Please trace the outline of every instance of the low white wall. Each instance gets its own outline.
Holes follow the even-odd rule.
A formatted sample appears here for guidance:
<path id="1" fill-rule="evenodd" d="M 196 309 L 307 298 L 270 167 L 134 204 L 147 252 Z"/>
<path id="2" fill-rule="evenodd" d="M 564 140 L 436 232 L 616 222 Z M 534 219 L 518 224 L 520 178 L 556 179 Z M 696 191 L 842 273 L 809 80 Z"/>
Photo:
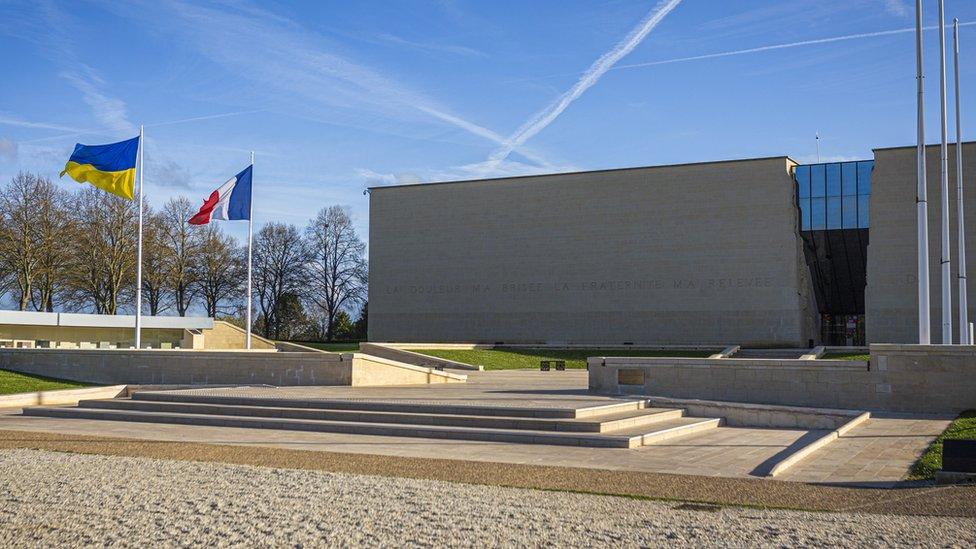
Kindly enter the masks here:
<path id="1" fill-rule="evenodd" d="M 0 408 L 21 408 L 26 406 L 45 405 L 76 405 L 80 400 L 91 399 L 101 399 L 114 398 L 125 394 L 127 388 L 126 385 L 115 385 L 104 387 L 92 387 L 22 393 L 0 396 Z"/>
<path id="2" fill-rule="evenodd" d="M 465 381 L 463 377 L 370 357 L 361 353 L 339 354 L 315 352 L 295 352 L 132 350 L 0 349 L 0 368 L 19 372 L 69 380 L 105 384 L 203 385 L 249 385 L 262 384 L 278 386 L 303 385 L 389 385 Z"/>
<path id="3" fill-rule="evenodd" d="M 670 397 L 831 408 L 926 413 L 955 413 L 976 407 L 976 346 L 910 345 L 870 345 L 870 361 L 819 360 L 723 359 L 600 357 L 589 358 L 589 382 L 591 390 L 603 393 L 634 393 Z"/>

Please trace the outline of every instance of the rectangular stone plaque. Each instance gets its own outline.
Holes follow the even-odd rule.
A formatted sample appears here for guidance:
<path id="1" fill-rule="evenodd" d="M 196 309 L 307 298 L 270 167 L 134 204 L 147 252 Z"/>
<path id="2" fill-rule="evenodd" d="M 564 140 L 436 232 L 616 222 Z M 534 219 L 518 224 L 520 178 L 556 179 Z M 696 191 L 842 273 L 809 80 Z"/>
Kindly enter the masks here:
<path id="1" fill-rule="evenodd" d="M 622 368 L 618 370 L 618 385 L 644 385 L 645 381 L 645 370 L 641 368 Z"/>

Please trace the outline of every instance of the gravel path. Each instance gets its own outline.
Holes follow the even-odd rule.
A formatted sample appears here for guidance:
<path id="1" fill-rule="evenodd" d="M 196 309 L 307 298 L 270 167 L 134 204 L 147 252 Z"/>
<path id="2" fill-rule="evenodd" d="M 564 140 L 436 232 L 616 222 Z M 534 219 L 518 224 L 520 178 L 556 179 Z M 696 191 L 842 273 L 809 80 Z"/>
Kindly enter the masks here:
<path id="1" fill-rule="evenodd" d="M 0 451 L 0 547 L 101 545 L 106 546 L 432 546 L 593 546 L 789 546 L 822 545 L 930 547 L 976 545 L 976 519 L 801 512 L 731 508 L 712 510 L 681 510 L 676 504 L 621 498 L 312 471 L 124 457 L 111 457 L 21 449 Z"/>

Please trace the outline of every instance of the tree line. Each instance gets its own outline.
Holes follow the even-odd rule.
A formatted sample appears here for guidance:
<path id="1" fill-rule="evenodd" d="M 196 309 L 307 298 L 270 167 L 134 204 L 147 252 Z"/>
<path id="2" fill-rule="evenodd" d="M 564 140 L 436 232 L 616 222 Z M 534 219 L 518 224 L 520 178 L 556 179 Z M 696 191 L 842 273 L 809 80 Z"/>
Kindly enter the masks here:
<path id="1" fill-rule="evenodd" d="M 49 311 L 80 311 L 114 315 L 134 311 L 138 215 L 137 204 L 87 185 L 71 190 L 36 174 L 21 172 L 0 189 L 0 298 L 20 310 Z M 272 339 L 332 340 L 365 339 L 367 270 L 364 244 L 356 233 L 347 207 L 326 206 L 302 229 L 286 223 L 268 222 L 256 230 L 252 242 L 252 295 L 255 332 Z M 185 222 L 199 209 L 184 196 L 168 200 L 159 210 L 144 203 L 142 278 L 143 314 L 184 316 L 195 310 L 242 325 L 245 316 L 247 244 L 224 232 L 219 221 L 196 227 Z"/>

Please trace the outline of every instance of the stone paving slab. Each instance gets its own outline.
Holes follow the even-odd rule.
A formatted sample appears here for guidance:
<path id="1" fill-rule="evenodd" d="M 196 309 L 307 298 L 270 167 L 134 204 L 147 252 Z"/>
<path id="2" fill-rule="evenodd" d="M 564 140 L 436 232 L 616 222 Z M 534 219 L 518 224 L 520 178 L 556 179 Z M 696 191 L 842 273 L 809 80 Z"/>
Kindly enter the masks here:
<path id="1" fill-rule="evenodd" d="M 723 427 L 645 447 L 632 449 L 602 449 L 566 447 L 542 447 L 513 443 L 434 440 L 398 437 L 153 424 L 21 416 L 15 409 L 0 414 L 0 429 L 111 436 L 148 440 L 208 442 L 226 444 L 426 458 L 445 458 L 486 462 L 557 465 L 561 466 L 714 476 L 743 477 L 757 474 L 770 460 L 810 433 L 802 430 Z M 949 422 L 944 419 L 878 417 L 860 426 L 787 471 L 780 479 L 806 482 L 841 483 L 857 482 L 889 487 L 905 476 L 915 459 Z M 403 399 L 410 401 L 483 403 L 514 406 L 534 402 L 541 406 L 583 406 L 621 401 L 613 397 L 596 396 L 586 393 L 586 371 L 548 372 L 508 371 L 500 372 L 471 372 L 469 384 L 416 387 L 349 388 L 339 387 L 273 389 L 269 388 L 245 389 L 252 393 L 281 391 L 296 398 L 326 398 Z"/>
<path id="2" fill-rule="evenodd" d="M 874 417 L 848 432 L 809 458 L 800 462 L 781 476 L 781 480 L 843 484 L 875 485 L 881 487 L 890 487 L 907 474 L 915 462 L 933 440 L 947 428 L 951 420 L 943 418 L 880 417 Z"/>
<path id="3" fill-rule="evenodd" d="M 632 449 L 563 447 L 497 442 L 463 441 L 419 438 L 200 426 L 21 416 L 17 412 L 0 413 L 0 430 L 15 430 L 116 437 L 147 440 L 178 441 L 396 456 L 428 458 L 446 458 L 487 462 L 552 465 L 557 466 L 721 476 L 744 477 L 804 435 L 807 431 L 734 428 L 719 427 L 699 434 L 667 440 L 657 444 Z"/>
<path id="4" fill-rule="evenodd" d="M 589 394 L 587 390 L 588 380 L 585 369 L 560 372 L 537 372 L 531 371 L 499 372 L 470 372 L 468 383 L 415 386 L 359 387 L 336 386 L 320 387 L 215 387 L 166 391 L 167 394 L 213 397 L 254 398 L 281 400 L 345 400 L 357 402 L 377 401 L 426 405 L 453 405 L 502 407 L 576 409 L 635 400 L 631 398 Z M 161 391 L 144 391 L 148 393 L 157 393 Z"/>

